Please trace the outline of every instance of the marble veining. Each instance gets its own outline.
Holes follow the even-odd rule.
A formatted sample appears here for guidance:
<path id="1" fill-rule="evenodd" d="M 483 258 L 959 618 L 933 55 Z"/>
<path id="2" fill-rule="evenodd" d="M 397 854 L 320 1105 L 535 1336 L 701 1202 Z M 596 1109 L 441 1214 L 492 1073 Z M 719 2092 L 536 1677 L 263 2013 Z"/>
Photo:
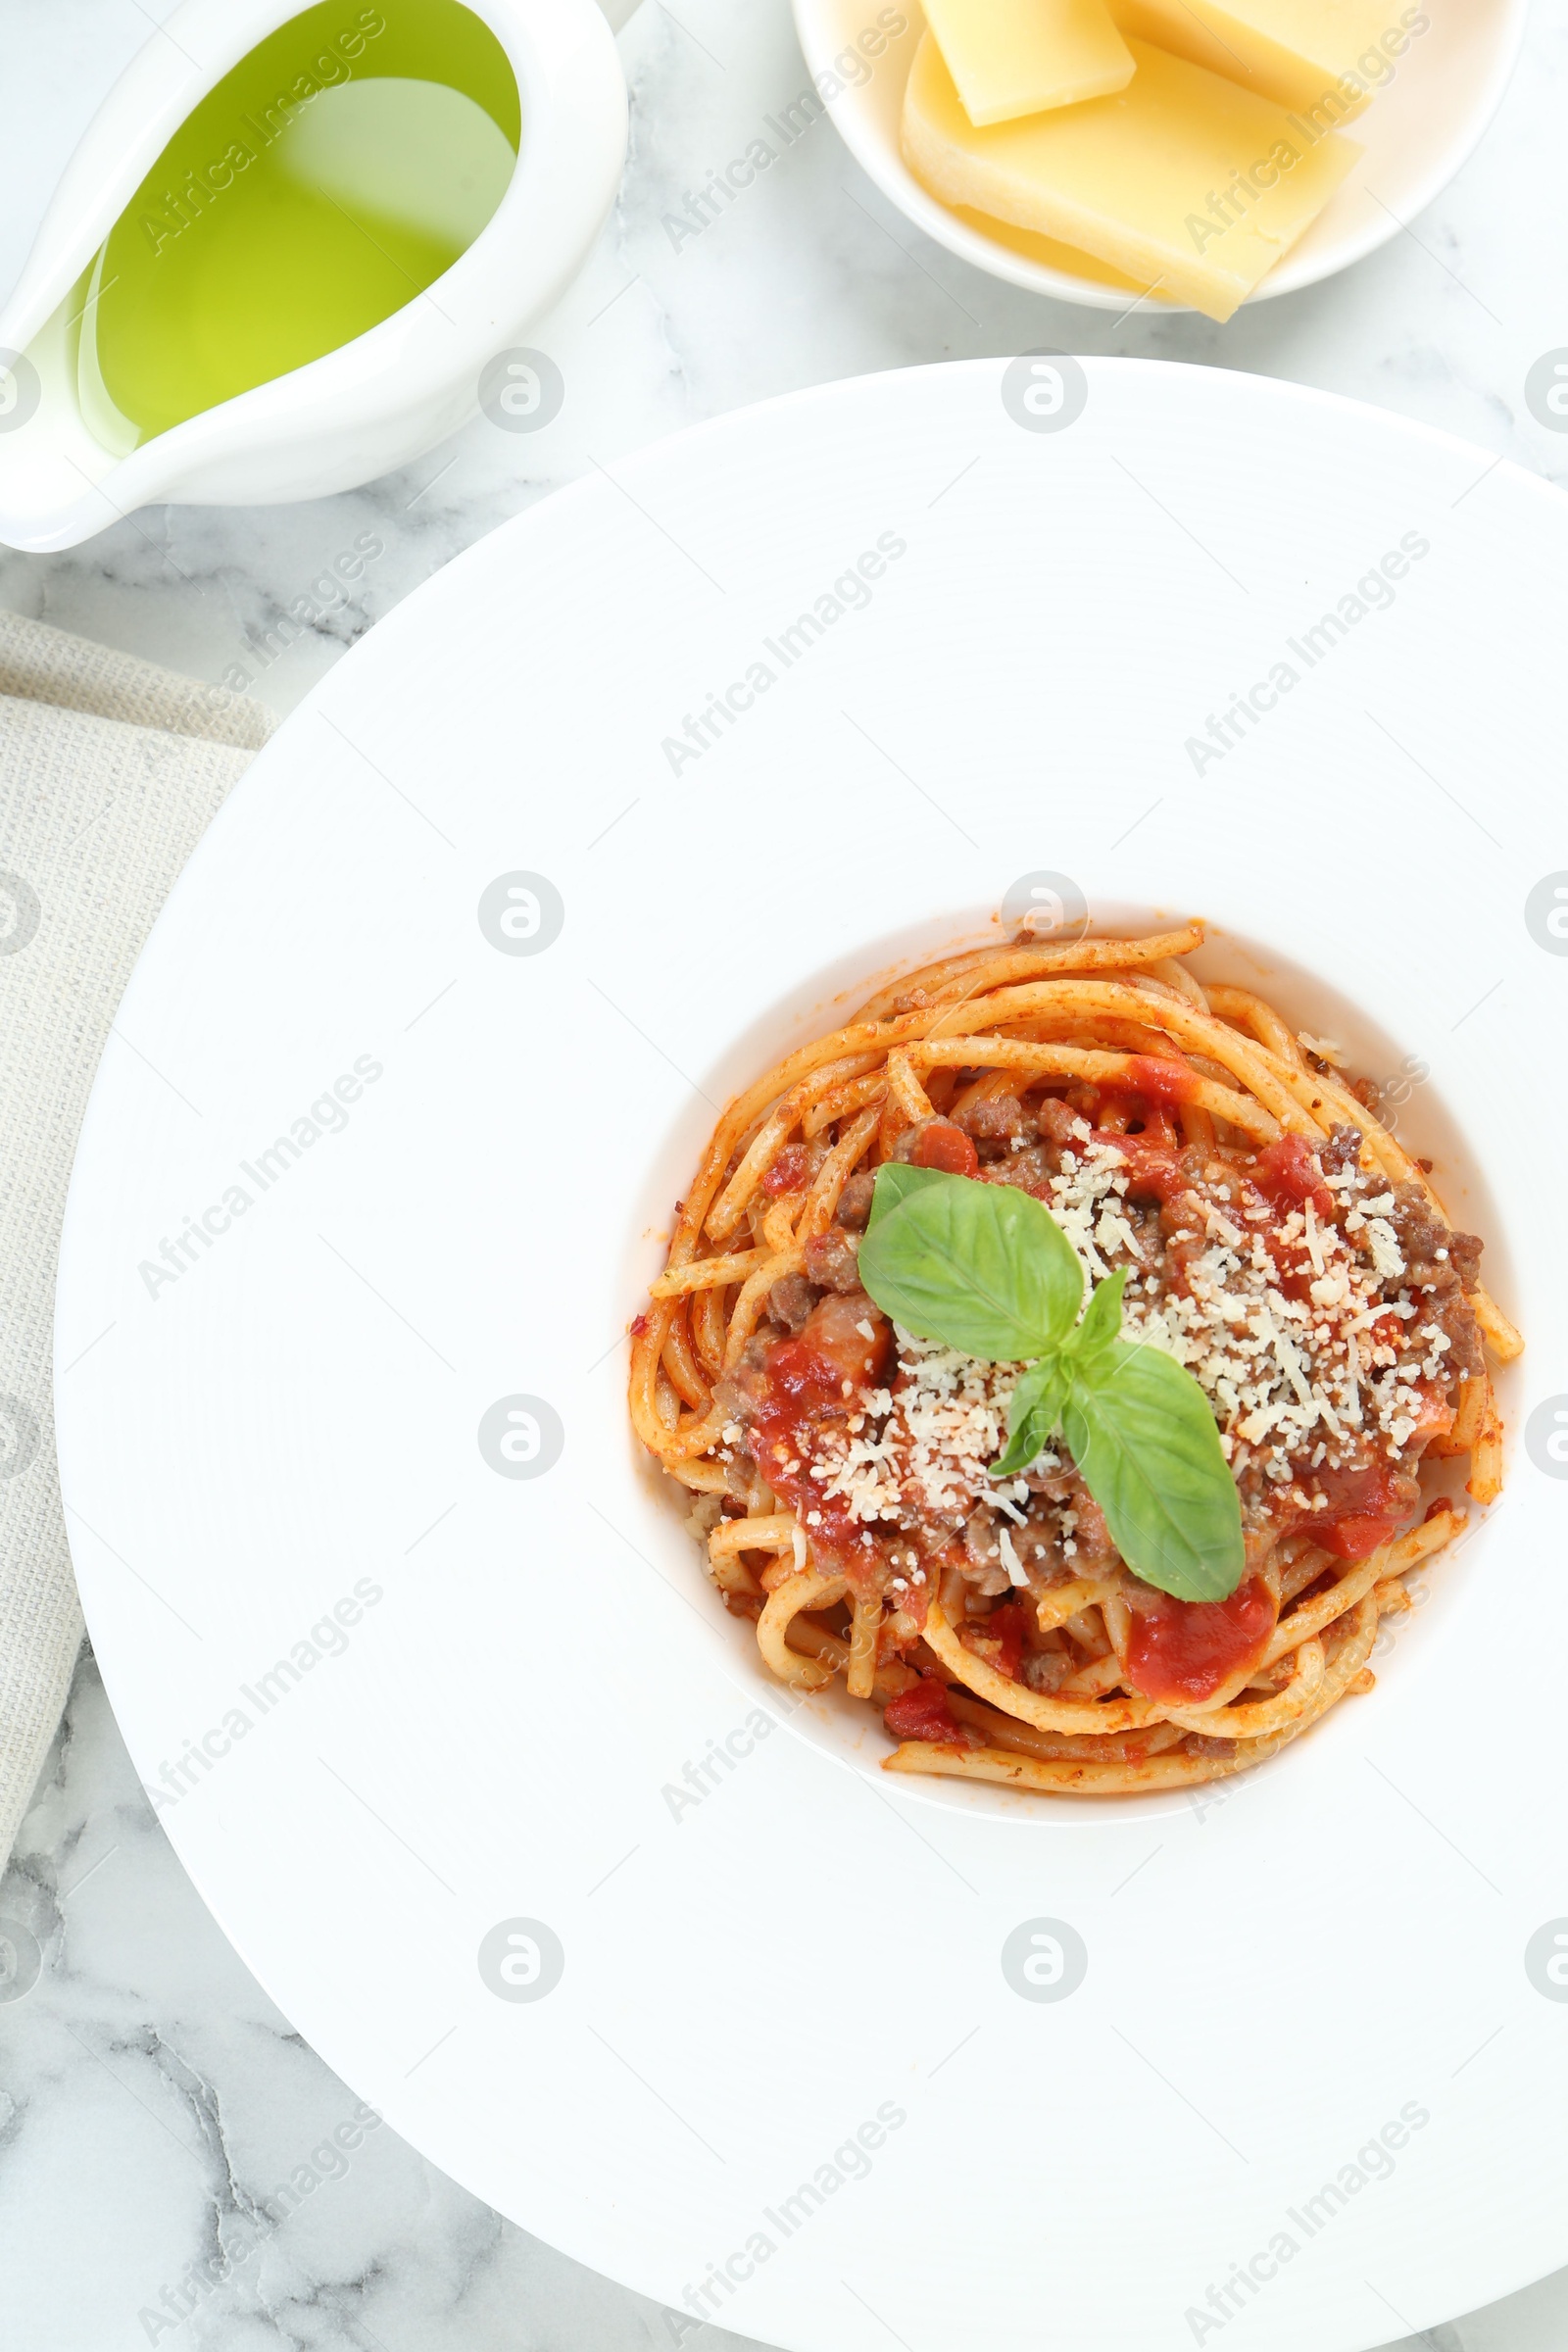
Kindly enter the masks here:
<path id="1" fill-rule="evenodd" d="M 82 547 L 46 559 L 0 552 L 0 603 L 289 709 L 378 617 L 471 541 L 562 484 L 681 425 L 803 385 L 888 368 L 1042 345 L 1230 367 L 1302 381 L 1405 414 L 1568 485 L 1568 439 L 1540 424 L 1523 398 L 1530 364 L 1567 340 L 1556 187 L 1568 61 L 1568 6 L 1540 0 L 1519 74 L 1487 142 L 1440 202 L 1350 273 L 1214 325 L 1200 318 L 1078 311 L 998 284 L 928 243 L 867 184 L 825 120 L 803 131 L 733 207 L 693 235 L 672 231 L 688 197 L 806 85 L 786 0 L 646 0 L 620 38 L 634 99 L 631 159 L 622 193 L 587 270 L 536 335 L 565 382 L 561 414 L 538 433 L 507 432 L 482 416 L 404 472 L 333 499 L 268 510 L 149 510 Z M 372 2119 L 273 2009 L 201 1905 L 147 1807 L 89 1659 L 0 1893 L 0 1915 L 37 1944 L 39 1977 L 24 1997 L 0 2005 L 0 2324 L 9 2352 L 198 2352 L 355 2346 L 373 2352 L 718 2352 L 740 2340 L 673 2319 L 501 2222 Z M 0 93 L 0 286 L 16 276 L 54 180 L 95 107 L 168 0 L 9 0 Z M 1554 2352 L 1568 2337 L 1568 2276 L 1417 2338 L 1437 2352 Z"/>

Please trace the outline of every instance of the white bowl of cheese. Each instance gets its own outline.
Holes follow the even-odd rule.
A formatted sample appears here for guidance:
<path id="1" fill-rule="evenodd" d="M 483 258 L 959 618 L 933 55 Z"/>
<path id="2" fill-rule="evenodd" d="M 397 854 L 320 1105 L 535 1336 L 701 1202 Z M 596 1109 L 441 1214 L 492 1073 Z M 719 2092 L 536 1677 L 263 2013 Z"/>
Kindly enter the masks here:
<path id="1" fill-rule="evenodd" d="M 947 249 L 1004 280 L 1061 299 L 1109 310 L 1197 307 L 1222 318 L 1237 297 L 1215 278 L 1204 288 L 1208 261 L 1223 259 L 1229 242 L 1190 231 L 1197 267 L 1185 274 L 1158 268 L 1136 243 L 1117 265 L 1103 235 L 1100 253 L 943 198 L 949 184 L 928 140 L 913 170 L 906 130 L 906 97 L 931 99 L 935 54 L 919 0 L 793 0 L 797 28 L 814 84 L 856 159 L 906 217 Z M 1257 300 L 1310 285 L 1362 258 L 1399 231 L 1437 196 L 1473 151 L 1501 98 L 1522 41 L 1528 0 L 1387 0 L 1388 54 L 1368 74 L 1373 95 L 1333 133 L 1360 149 L 1318 213 L 1289 244 L 1245 299 Z M 1075 116 L 1074 137 L 1039 143 L 1053 179 L 1047 198 L 1066 218 L 1078 200 L 1104 211 L 1104 162 L 1080 133 L 1097 105 L 1112 116 L 1117 101 L 1102 97 L 1031 118 L 1053 131 Z M 985 177 L 1004 190 L 1016 172 L 1019 122 L 979 132 Z M 1148 34 L 1154 12 L 1171 0 L 1110 0 L 1124 32 Z M 1136 167 L 1145 183 L 1131 210 L 1159 211 L 1158 158 L 1142 149 Z M 1240 81 L 1246 62 L 1218 43 L 1206 60 Z M 1254 20 L 1273 5 L 1286 22 L 1300 13 L 1300 0 L 1249 0 Z M 946 73 L 936 66 L 950 120 L 964 132 L 968 127 Z M 1177 212 L 1217 192 L 1180 190 Z M 1217 0 L 1198 0 L 1208 19 L 1226 22 Z M 1195 9 L 1183 9 L 1182 22 L 1199 23 Z M 908 84 L 924 44 L 913 92 Z"/>

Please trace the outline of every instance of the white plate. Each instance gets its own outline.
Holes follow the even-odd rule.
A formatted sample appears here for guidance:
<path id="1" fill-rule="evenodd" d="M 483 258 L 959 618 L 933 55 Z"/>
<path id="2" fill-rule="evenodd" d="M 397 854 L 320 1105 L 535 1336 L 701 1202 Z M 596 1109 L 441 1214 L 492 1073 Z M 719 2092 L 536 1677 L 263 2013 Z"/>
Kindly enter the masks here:
<path id="1" fill-rule="evenodd" d="M 1495 2296 L 1568 2259 L 1565 2015 L 1526 1979 L 1526 1938 L 1562 1910 L 1563 1490 L 1516 1443 L 1524 1408 L 1568 1387 L 1565 1270 L 1549 1170 L 1568 1149 L 1556 1064 L 1568 967 L 1526 929 L 1525 893 L 1561 861 L 1559 656 L 1568 620 L 1568 507 L 1539 481 L 1375 412 L 1233 374 L 1091 361 L 1070 429 L 1021 430 L 998 362 L 878 376 L 729 416 L 576 485 L 467 553 L 376 629 L 263 752 L 178 885 L 122 1008 L 78 1158 L 59 1295 L 59 1432 L 72 1535 L 94 1638 L 132 1754 L 196 1883 L 258 1976 L 333 2067 L 466 2187 L 562 2248 L 673 2305 L 729 2261 L 715 2315 L 741 2334 L 818 2352 L 973 2344 L 1151 2352 L 1196 2340 L 1187 2312 L 1284 2230 L 1301 2242 L 1235 2337 L 1296 2352 L 1350 2352 Z M 1403 1128 L 1488 1237 L 1492 1279 L 1529 1327 L 1528 1370 L 1510 1385 L 1507 1496 L 1380 1660 L 1380 1684 L 1247 1784 L 1117 1809 L 888 1779 L 879 1740 L 770 1687 L 623 1430 L 621 1335 L 714 1102 L 881 961 L 982 919 L 1021 873 L 1076 876 L 1100 908 L 1197 909 L 1254 945 L 1271 981 L 1390 1074 L 1423 1061 Z M 1401 542 L 1424 545 L 1397 585 L 1201 778 L 1186 746 Z M 1025 2001 L 1002 1973 L 1004 1939 L 1038 1918 L 1065 1920 L 1088 1947 L 1088 1977 L 1068 2000 Z M 560 1414 L 564 1454 L 537 1479 L 497 1476 L 479 1447 L 482 1417 L 520 1395 Z M 548 1998 L 498 1999 L 480 1976 L 483 1939 L 512 1920 L 544 1921 L 565 1956 Z M 565 906 L 560 938 L 528 956 L 492 946 L 477 912 L 498 877 L 543 874 Z M 1287 2218 L 1414 2108 L 1431 2119 L 1309 2237 Z M 886 572 L 786 668 L 771 645 L 882 540 Z M 677 776 L 663 743 L 759 662 L 776 678 Z M 214 1230 L 167 1285 L 142 1272 L 203 1215 Z"/>
<path id="2" fill-rule="evenodd" d="M 1430 0 L 1430 28 L 1412 41 L 1391 79 L 1346 132 L 1364 149 L 1360 161 L 1314 223 L 1249 299 L 1263 300 L 1315 283 L 1365 257 L 1396 234 L 1439 195 L 1471 155 L 1500 102 L 1523 40 L 1528 0 Z M 1136 287 L 1102 282 L 1074 270 L 1066 252 L 1023 231 L 992 233 L 981 215 L 952 211 L 929 194 L 902 160 L 900 126 L 905 87 L 925 20 L 917 0 L 897 0 L 907 28 L 873 60 L 858 52 L 859 35 L 877 24 L 878 11 L 869 0 L 793 0 L 798 35 L 818 88 L 831 91 L 830 111 L 849 148 L 873 181 L 908 219 L 948 250 L 1005 281 L 1075 303 L 1124 313 L 1139 300 Z M 1152 315 L 1184 305 L 1151 304 Z"/>

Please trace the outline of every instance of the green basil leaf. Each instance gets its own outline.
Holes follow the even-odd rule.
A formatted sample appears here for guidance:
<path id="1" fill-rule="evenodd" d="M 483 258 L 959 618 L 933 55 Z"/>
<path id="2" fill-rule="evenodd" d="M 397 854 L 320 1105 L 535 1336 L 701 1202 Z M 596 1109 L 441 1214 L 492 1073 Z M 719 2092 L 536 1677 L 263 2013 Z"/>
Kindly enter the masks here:
<path id="1" fill-rule="evenodd" d="M 1093 1290 L 1081 1321 L 1066 1345 L 1075 1366 L 1086 1367 L 1119 1338 L 1121 1329 L 1122 1299 L 1129 1269 L 1124 1266 Z"/>
<path id="2" fill-rule="evenodd" d="M 1059 1352 L 1035 1363 L 1020 1377 L 1009 1402 L 1009 1441 L 1004 1453 L 989 1467 L 988 1476 L 998 1479 L 1015 1474 L 1034 1460 L 1057 1429 L 1067 1387 L 1067 1371 Z"/>
<path id="3" fill-rule="evenodd" d="M 870 1231 L 889 1210 L 898 1205 L 911 1193 L 942 1179 L 944 1171 L 917 1167 L 899 1161 L 890 1161 L 882 1164 L 876 1172 L 866 1231 Z"/>
<path id="4" fill-rule="evenodd" d="M 1191 1374 L 1152 1345 L 1132 1346 L 1118 1341 L 1086 1365 L 1076 1362 L 1062 1416 L 1065 1441 L 1127 1567 L 1145 1582 L 1185 1600 L 1213 1601 L 1229 1597 L 1241 1581 L 1246 1563 L 1239 1494 L 1225 1460 L 1208 1399 Z"/>
<path id="5" fill-rule="evenodd" d="M 935 1171 L 919 1171 L 928 1178 L 869 1226 L 858 1254 L 860 1282 L 877 1305 L 910 1332 L 985 1360 L 1031 1360 L 1056 1348 L 1074 1325 L 1084 1287 L 1082 1268 L 1067 1239 L 1042 1204 L 1021 1189 Z"/>

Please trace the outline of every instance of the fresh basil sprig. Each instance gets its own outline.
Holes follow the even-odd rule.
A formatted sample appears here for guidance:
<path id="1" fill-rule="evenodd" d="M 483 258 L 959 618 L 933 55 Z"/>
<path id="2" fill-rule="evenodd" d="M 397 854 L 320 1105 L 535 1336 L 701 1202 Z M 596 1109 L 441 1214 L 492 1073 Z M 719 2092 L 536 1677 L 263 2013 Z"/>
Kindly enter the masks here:
<path id="1" fill-rule="evenodd" d="M 1062 1410 L 1063 1436 L 1125 1561 L 1142 1580 L 1186 1600 L 1221 1600 L 1235 1591 L 1246 1567 L 1239 1494 L 1221 1452 L 1211 1408 L 1199 1383 L 1175 1359 L 1150 1344 L 1130 1345 L 1118 1340 L 1071 1386 Z"/>
<path id="2" fill-rule="evenodd" d="M 933 1183 L 940 1184 L 944 1179 L 944 1172 L 890 1160 L 878 1169 L 873 1186 L 872 1200 L 867 1222 L 867 1230 L 875 1226 L 881 1217 L 904 1200 L 909 1194 Z"/>
<path id="3" fill-rule="evenodd" d="M 1083 1270 L 1065 1236 L 1039 1200 L 1015 1186 L 994 1186 L 933 1170 L 909 1170 L 892 1162 L 877 1172 L 871 1215 L 859 1253 L 861 1281 L 874 1301 L 907 1330 L 983 1359 L 1004 1361 L 1034 1358 L 1058 1346 L 1075 1322 L 1083 1289 Z M 878 1200 L 890 1176 L 896 1203 L 878 1215 Z"/>
<path id="4" fill-rule="evenodd" d="M 1016 1387 L 1009 1404 L 1009 1445 L 990 1473 L 998 1478 L 1015 1474 L 1035 1458 L 1060 1425 L 1070 1395 L 1094 1383 L 1109 1348 L 1120 1342 L 1121 1301 L 1127 1271 L 1120 1268 L 1114 1276 L 1092 1292 L 1081 1320 L 1068 1328 L 1058 1344 L 1027 1368 Z"/>
<path id="5" fill-rule="evenodd" d="M 1127 1567 L 1147 1583 L 1187 1600 L 1218 1601 L 1236 1590 L 1246 1565 L 1240 1504 L 1207 1398 L 1193 1376 L 1161 1350 L 1120 1339 L 1124 1269 L 1092 1291 L 1086 1307 L 1082 1267 L 1064 1233 L 1044 1205 L 1020 1188 L 889 1162 L 879 1169 L 858 1261 L 861 1284 L 877 1305 L 908 1331 L 984 1360 L 1026 1363 L 1009 1407 L 1009 1444 L 990 1474 L 1010 1477 L 1033 1460 L 1059 1430 Z"/>

